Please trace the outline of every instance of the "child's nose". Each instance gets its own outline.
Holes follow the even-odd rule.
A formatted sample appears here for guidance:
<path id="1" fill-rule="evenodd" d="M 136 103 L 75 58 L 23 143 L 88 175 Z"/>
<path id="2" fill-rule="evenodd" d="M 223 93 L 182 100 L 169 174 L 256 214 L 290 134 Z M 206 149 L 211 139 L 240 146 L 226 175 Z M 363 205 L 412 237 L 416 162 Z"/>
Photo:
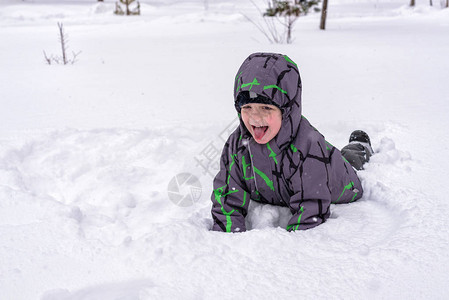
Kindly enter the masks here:
<path id="1" fill-rule="evenodd" d="M 261 118 L 262 116 L 262 111 L 259 109 L 253 109 L 252 112 L 251 112 L 254 117 L 256 117 Z"/>
<path id="2" fill-rule="evenodd" d="M 258 110 L 254 110 L 251 112 L 251 116 L 253 120 L 261 120 L 263 117 L 260 111 Z"/>

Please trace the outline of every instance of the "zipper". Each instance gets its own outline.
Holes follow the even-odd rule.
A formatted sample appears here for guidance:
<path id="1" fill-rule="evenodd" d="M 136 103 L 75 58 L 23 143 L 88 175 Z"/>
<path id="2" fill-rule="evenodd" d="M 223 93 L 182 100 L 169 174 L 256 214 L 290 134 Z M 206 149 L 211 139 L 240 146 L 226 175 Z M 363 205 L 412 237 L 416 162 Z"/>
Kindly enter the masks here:
<path id="1" fill-rule="evenodd" d="M 250 145 L 250 143 L 251 139 L 248 139 L 248 148 L 250 156 L 251 165 L 253 173 L 254 180 L 255 184 L 255 187 L 256 191 L 260 191 L 259 190 L 257 186 L 256 173 L 254 170 L 254 165 L 253 161 L 252 156 Z"/>

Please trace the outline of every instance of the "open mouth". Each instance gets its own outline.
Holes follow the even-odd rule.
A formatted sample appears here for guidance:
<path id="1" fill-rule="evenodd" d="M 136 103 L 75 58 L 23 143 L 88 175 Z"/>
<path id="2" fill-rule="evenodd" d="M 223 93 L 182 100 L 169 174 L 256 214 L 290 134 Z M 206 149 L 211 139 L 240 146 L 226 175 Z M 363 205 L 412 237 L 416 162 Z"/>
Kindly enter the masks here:
<path id="1" fill-rule="evenodd" d="M 261 140 L 265 134 L 268 128 L 268 126 L 253 126 L 252 124 L 252 128 L 254 133 L 254 138 L 257 140 Z"/>

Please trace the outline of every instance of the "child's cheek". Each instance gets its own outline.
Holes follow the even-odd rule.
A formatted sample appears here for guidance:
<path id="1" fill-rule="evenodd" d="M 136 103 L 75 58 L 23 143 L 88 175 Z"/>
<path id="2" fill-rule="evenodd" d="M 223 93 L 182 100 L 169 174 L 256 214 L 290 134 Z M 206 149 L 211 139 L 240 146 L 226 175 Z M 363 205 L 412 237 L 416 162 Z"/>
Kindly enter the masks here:
<path id="1" fill-rule="evenodd" d="M 275 118 L 274 118 L 273 114 L 271 114 L 266 117 L 266 122 L 270 125 L 272 125 L 274 121 Z"/>

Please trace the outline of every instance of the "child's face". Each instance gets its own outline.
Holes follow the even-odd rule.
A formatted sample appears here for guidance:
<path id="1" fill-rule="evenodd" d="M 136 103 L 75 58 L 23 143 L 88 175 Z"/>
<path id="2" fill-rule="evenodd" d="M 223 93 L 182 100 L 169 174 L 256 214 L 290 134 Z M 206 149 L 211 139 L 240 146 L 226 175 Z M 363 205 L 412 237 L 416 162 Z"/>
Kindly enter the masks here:
<path id="1" fill-rule="evenodd" d="M 281 127 L 282 119 L 282 115 L 281 110 L 277 107 L 273 105 L 256 103 L 251 103 L 249 104 L 245 104 L 241 109 L 241 116 L 244 123 L 246 127 L 253 137 L 256 142 L 260 144 L 265 144 L 272 140 L 278 133 Z"/>

